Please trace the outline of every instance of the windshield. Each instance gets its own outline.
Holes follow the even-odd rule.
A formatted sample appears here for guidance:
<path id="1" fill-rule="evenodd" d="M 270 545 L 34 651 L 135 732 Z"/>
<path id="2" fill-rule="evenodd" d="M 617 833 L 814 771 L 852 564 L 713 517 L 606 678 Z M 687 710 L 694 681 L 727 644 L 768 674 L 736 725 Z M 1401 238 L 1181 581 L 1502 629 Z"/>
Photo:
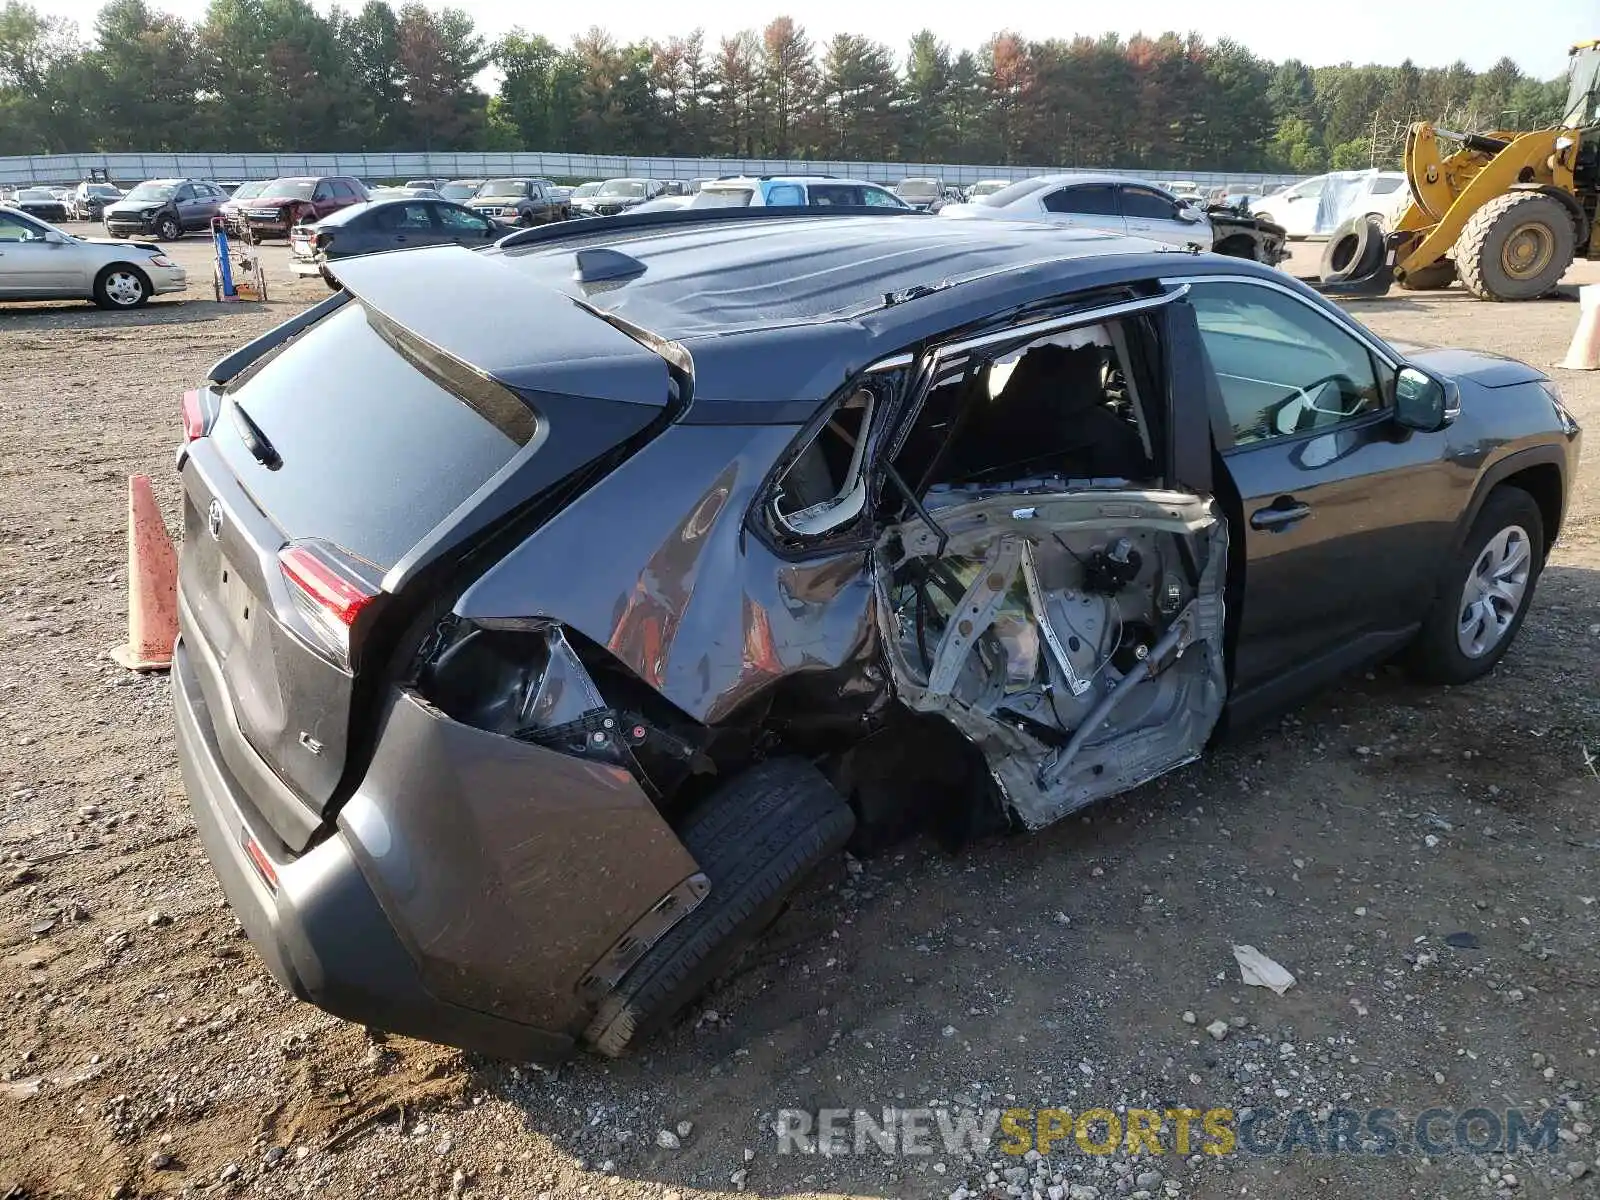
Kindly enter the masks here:
<path id="1" fill-rule="evenodd" d="M 249 199 L 262 194 L 267 186 L 267 181 L 255 181 L 242 184 L 232 193 L 231 198 L 235 200 Z"/>
<path id="2" fill-rule="evenodd" d="M 87 186 L 87 194 L 96 197 L 117 197 L 121 195 L 120 191 L 114 186 L 103 184 L 96 184 Z"/>
<path id="3" fill-rule="evenodd" d="M 1003 207 L 1017 200 L 1040 190 L 1047 185 L 1047 180 L 1032 179 L 1014 183 L 988 195 L 979 198 L 978 203 L 986 206 Z"/>
<path id="4" fill-rule="evenodd" d="M 479 197 L 522 197 L 526 191 L 526 181 L 517 179 L 498 179 L 485 182 L 475 194 Z"/>
<path id="5" fill-rule="evenodd" d="M 941 194 L 941 188 L 938 181 L 930 179 L 908 179 L 901 182 L 897 190 L 898 194 L 903 197 L 932 198 Z"/>
<path id="6" fill-rule="evenodd" d="M 691 202 L 690 207 L 698 209 L 750 206 L 753 195 L 752 189 L 746 188 L 717 187 L 703 187 Z"/>
<path id="7" fill-rule="evenodd" d="M 607 197 L 635 198 L 642 197 L 646 194 L 646 186 L 644 180 L 618 179 L 605 182 L 597 190 L 596 195 Z"/>
<path id="8" fill-rule="evenodd" d="M 975 199 L 994 194 L 1001 190 L 1006 186 L 1003 182 L 993 181 L 974 184 L 969 191 L 969 197 Z"/>
<path id="9" fill-rule="evenodd" d="M 1563 123 L 1567 128 L 1585 128 L 1593 120 L 1600 117 L 1600 46 L 1590 46 L 1573 54 L 1569 63 L 1569 87 Z"/>
<path id="10" fill-rule="evenodd" d="M 266 184 L 258 195 L 263 194 L 273 198 L 288 198 L 302 200 L 312 199 L 314 180 L 299 178 L 282 178 Z"/>
<path id="11" fill-rule="evenodd" d="M 164 202 L 173 198 L 177 189 L 174 184 L 149 182 L 137 185 L 125 198 L 131 201 L 153 201 Z"/>
<path id="12" fill-rule="evenodd" d="M 588 182 L 578 186 L 571 192 L 571 198 L 575 199 L 580 198 L 585 198 L 593 195 L 598 192 L 601 186 L 600 182 Z"/>
<path id="13" fill-rule="evenodd" d="M 468 198 L 475 194 L 477 188 L 475 184 L 468 182 L 451 182 L 439 189 L 442 196 L 448 199 L 457 200 Z"/>

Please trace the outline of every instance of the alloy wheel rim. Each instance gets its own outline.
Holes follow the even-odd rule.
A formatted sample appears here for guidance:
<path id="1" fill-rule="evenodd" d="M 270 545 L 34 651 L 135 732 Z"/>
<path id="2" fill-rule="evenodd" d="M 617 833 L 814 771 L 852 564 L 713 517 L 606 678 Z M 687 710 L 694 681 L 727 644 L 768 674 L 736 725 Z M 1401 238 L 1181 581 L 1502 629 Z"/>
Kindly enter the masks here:
<path id="1" fill-rule="evenodd" d="M 128 306 L 136 304 L 143 295 L 143 287 L 138 278 L 127 272 L 115 272 L 106 279 L 105 289 L 107 294 L 117 305 Z"/>
<path id="2" fill-rule="evenodd" d="M 1532 564 L 1531 546 L 1527 531 L 1514 524 L 1501 530 L 1485 544 L 1468 573 L 1461 597 L 1458 622 L 1458 647 L 1467 658 L 1481 658 L 1497 647 L 1505 639 L 1525 600 Z"/>

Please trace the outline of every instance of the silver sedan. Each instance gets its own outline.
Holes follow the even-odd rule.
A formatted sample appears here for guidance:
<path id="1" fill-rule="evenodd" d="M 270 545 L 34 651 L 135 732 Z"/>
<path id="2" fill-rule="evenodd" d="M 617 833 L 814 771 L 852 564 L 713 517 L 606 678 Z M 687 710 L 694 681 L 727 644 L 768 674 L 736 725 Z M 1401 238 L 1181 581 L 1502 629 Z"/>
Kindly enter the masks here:
<path id="1" fill-rule="evenodd" d="M 187 285 L 186 272 L 164 254 L 159 246 L 149 243 L 79 238 L 17 209 L 0 207 L 0 301 L 87 298 L 106 309 L 129 309 L 141 306 L 153 295 L 183 291 Z"/>

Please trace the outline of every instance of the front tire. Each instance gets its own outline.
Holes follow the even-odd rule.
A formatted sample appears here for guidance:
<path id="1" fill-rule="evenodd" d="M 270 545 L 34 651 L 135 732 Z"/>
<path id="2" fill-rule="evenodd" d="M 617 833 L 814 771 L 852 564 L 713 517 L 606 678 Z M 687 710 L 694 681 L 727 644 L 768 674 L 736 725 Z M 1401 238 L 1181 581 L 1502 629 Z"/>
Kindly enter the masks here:
<path id="1" fill-rule="evenodd" d="M 172 241 L 179 240 L 182 236 L 182 228 L 176 217 L 169 215 L 164 215 L 157 221 L 156 232 L 158 239 L 162 241 Z"/>
<path id="2" fill-rule="evenodd" d="M 1577 230 L 1568 209 L 1554 197 L 1537 192 L 1510 192 L 1483 205 L 1471 216 L 1451 252 L 1464 287 L 1477 298 L 1498 301 L 1534 299 L 1552 290 L 1575 259 Z"/>
<path id="3" fill-rule="evenodd" d="M 1434 603 L 1409 653 L 1411 673 L 1428 682 L 1459 685 L 1486 675 L 1504 657 L 1524 621 L 1544 560 L 1543 516 L 1532 496 L 1514 486 L 1502 485 L 1490 493 L 1460 548 L 1444 571 Z"/>
<path id="4" fill-rule="evenodd" d="M 93 300 L 100 308 L 114 310 L 129 310 L 143 306 L 151 295 L 151 285 L 144 273 L 137 268 L 127 264 L 113 264 L 100 272 L 93 285 Z"/>
<path id="5" fill-rule="evenodd" d="M 1456 264 L 1446 258 L 1407 273 L 1404 278 L 1397 278 L 1397 282 L 1403 290 L 1414 291 L 1424 291 L 1439 290 L 1449 287 L 1457 278 Z"/>
<path id="6" fill-rule="evenodd" d="M 638 959 L 613 993 L 603 1001 L 583 1038 L 601 1054 L 615 1058 L 664 1026 L 780 914 L 787 899 L 818 865 L 842 851 L 855 827 L 855 814 L 816 767 L 798 758 L 773 758 L 749 768 L 714 790 L 692 813 L 679 836 L 710 880 L 711 890 L 702 902 Z"/>

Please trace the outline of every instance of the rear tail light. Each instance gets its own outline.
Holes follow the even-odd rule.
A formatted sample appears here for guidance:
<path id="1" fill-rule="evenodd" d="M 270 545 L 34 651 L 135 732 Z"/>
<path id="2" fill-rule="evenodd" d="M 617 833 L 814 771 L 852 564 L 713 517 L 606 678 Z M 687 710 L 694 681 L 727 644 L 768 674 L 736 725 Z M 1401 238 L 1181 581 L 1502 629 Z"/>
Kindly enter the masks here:
<path id="1" fill-rule="evenodd" d="M 206 435 L 209 426 L 199 390 L 188 390 L 183 393 L 182 402 L 182 419 L 184 438 L 186 443 Z"/>
<path id="2" fill-rule="evenodd" d="M 274 865 L 254 837 L 247 832 L 242 832 L 241 837 L 243 849 L 260 877 L 274 894 L 278 889 L 278 881 Z"/>
<path id="3" fill-rule="evenodd" d="M 322 230 L 315 235 L 315 246 L 319 249 L 325 249 L 333 242 L 333 234 Z"/>
<path id="4" fill-rule="evenodd" d="M 279 552 L 279 563 L 297 607 L 320 642 L 348 665 L 350 660 L 351 633 L 361 615 L 379 594 L 379 588 L 361 576 L 353 565 L 335 551 L 318 543 L 293 543 Z"/>

